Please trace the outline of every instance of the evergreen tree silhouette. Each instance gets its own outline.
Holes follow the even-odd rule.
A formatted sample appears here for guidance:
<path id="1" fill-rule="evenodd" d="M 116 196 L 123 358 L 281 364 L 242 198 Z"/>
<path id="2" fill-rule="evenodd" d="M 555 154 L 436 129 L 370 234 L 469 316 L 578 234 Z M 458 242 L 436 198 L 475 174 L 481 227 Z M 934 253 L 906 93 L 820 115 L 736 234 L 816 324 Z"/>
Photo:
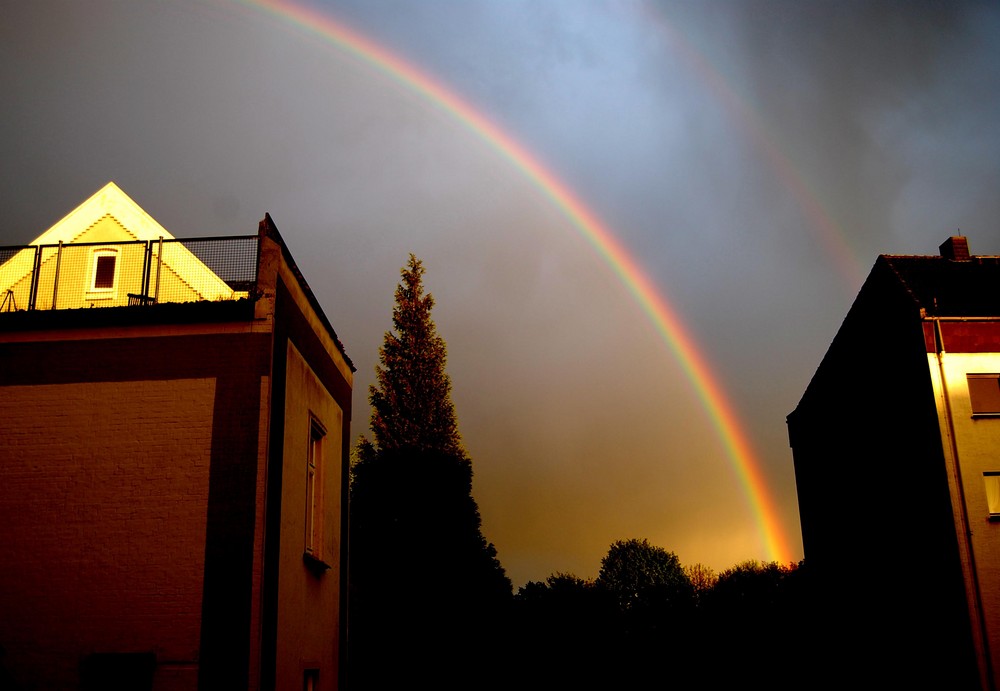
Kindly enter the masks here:
<path id="1" fill-rule="evenodd" d="M 487 688 L 500 684 L 493 661 L 497 645 L 503 634 L 512 588 L 493 547 L 482 535 L 480 514 L 472 493 L 472 466 L 459 435 L 449 379 L 445 370 L 446 346 L 431 318 L 432 296 L 423 292 L 423 264 L 411 254 L 396 289 L 391 331 L 386 333 L 376 370 L 377 383 L 370 388 L 372 440 L 362 437 L 352 472 L 350 518 L 349 672 L 352 688 L 377 689 L 412 685 L 415 679 L 433 680 L 435 688 Z"/>

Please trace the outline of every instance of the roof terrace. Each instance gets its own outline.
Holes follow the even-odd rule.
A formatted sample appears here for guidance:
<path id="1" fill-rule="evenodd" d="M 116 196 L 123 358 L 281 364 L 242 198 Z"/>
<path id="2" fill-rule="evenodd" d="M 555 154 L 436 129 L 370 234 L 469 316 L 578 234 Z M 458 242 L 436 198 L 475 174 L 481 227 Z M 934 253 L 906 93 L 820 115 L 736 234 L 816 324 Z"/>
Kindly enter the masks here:
<path id="1" fill-rule="evenodd" d="M 256 286 L 259 244 L 257 235 L 178 239 L 170 238 L 108 242 L 81 242 L 0 247 L 0 312 L 71 309 L 153 304 L 235 300 L 249 297 Z"/>

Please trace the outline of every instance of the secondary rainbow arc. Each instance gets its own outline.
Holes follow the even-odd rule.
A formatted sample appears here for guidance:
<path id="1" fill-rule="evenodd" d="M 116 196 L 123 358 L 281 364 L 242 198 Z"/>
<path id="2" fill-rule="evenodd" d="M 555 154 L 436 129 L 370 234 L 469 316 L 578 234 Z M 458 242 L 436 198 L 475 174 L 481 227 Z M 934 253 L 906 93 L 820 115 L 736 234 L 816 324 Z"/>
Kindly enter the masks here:
<path id="1" fill-rule="evenodd" d="M 749 439 L 718 381 L 676 312 L 638 264 L 601 220 L 561 181 L 510 135 L 437 80 L 378 44 L 325 13 L 285 0 L 232 0 L 261 11 L 329 41 L 368 64 L 405 88 L 416 92 L 454 117 L 515 166 L 546 195 L 605 261 L 647 315 L 680 365 L 705 411 L 745 492 L 761 534 L 763 545 L 770 559 L 786 563 L 794 558 L 779 518 L 779 513 Z"/>
<path id="2" fill-rule="evenodd" d="M 781 182 L 799 204 L 808 222 L 804 227 L 834 266 L 848 296 L 854 295 L 864 280 L 865 268 L 852 251 L 843 228 L 795 164 L 789 147 L 783 146 L 781 136 L 759 116 L 759 110 L 751 106 L 747 99 L 740 95 L 719 69 L 675 25 L 663 7 L 644 14 L 644 19 L 651 21 L 662 31 L 677 54 L 681 56 L 691 70 L 712 92 L 716 100 L 739 126 L 743 127 L 757 144 L 767 160 L 769 169 Z"/>

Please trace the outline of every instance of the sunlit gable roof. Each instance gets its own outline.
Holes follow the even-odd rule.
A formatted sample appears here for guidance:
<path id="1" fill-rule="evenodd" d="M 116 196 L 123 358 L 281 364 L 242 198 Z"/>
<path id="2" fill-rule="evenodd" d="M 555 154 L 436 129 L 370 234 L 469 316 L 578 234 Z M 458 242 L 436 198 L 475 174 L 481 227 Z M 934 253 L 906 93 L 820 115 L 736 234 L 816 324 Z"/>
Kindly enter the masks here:
<path id="1" fill-rule="evenodd" d="M 155 240 L 161 237 L 165 239 L 175 239 L 172 235 L 113 182 L 108 183 L 33 241 L 33 245 L 54 245 L 60 242 L 67 244 L 79 241 L 80 237 L 97 223 L 106 217 L 113 218 L 122 229 L 123 236 L 118 240 Z"/>
<path id="2" fill-rule="evenodd" d="M 245 297 L 245 293 L 237 293 L 113 182 L 109 182 L 32 242 L 32 246 L 68 246 L 84 243 L 95 246 L 95 251 L 100 251 L 99 246 L 107 243 L 107 247 L 126 247 L 121 244 L 138 241 L 155 243 L 151 251 L 160 262 L 156 264 L 157 276 L 162 272 L 164 281 L 172 281 L 174 286 L 185 286 L 179 292 L 185 296 L 177 301 L 224 300 Z M 29 279 L 35 263 L 35 248 L 31 247 L 19 251 L 0 267 L 0 291 L 6 291 Z M 122 293 L 113 300 L 101 299 L 102 306 L 124 304 L 128 296 Z M 43 259 L 43 264 L 55 262 L 54 253 Z M 156 242 L 161 239 L 165 242 L 161 245 Z M 94 302 L 88 298 L 87 304 Z"/>

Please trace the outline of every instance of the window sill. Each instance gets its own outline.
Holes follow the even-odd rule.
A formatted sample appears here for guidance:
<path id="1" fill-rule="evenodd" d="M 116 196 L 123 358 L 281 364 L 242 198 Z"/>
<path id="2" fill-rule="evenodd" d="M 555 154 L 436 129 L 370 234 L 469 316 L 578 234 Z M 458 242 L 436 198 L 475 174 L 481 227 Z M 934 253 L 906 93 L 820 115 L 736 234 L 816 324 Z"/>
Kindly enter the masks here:
<path id="1" fill-rule="evenodd" d="M 309 552 L 303 552 L 303 561 L 308 569 L 317 577 L 321 576 L 332 567 L 321 559 L 317 557 Z"/>

